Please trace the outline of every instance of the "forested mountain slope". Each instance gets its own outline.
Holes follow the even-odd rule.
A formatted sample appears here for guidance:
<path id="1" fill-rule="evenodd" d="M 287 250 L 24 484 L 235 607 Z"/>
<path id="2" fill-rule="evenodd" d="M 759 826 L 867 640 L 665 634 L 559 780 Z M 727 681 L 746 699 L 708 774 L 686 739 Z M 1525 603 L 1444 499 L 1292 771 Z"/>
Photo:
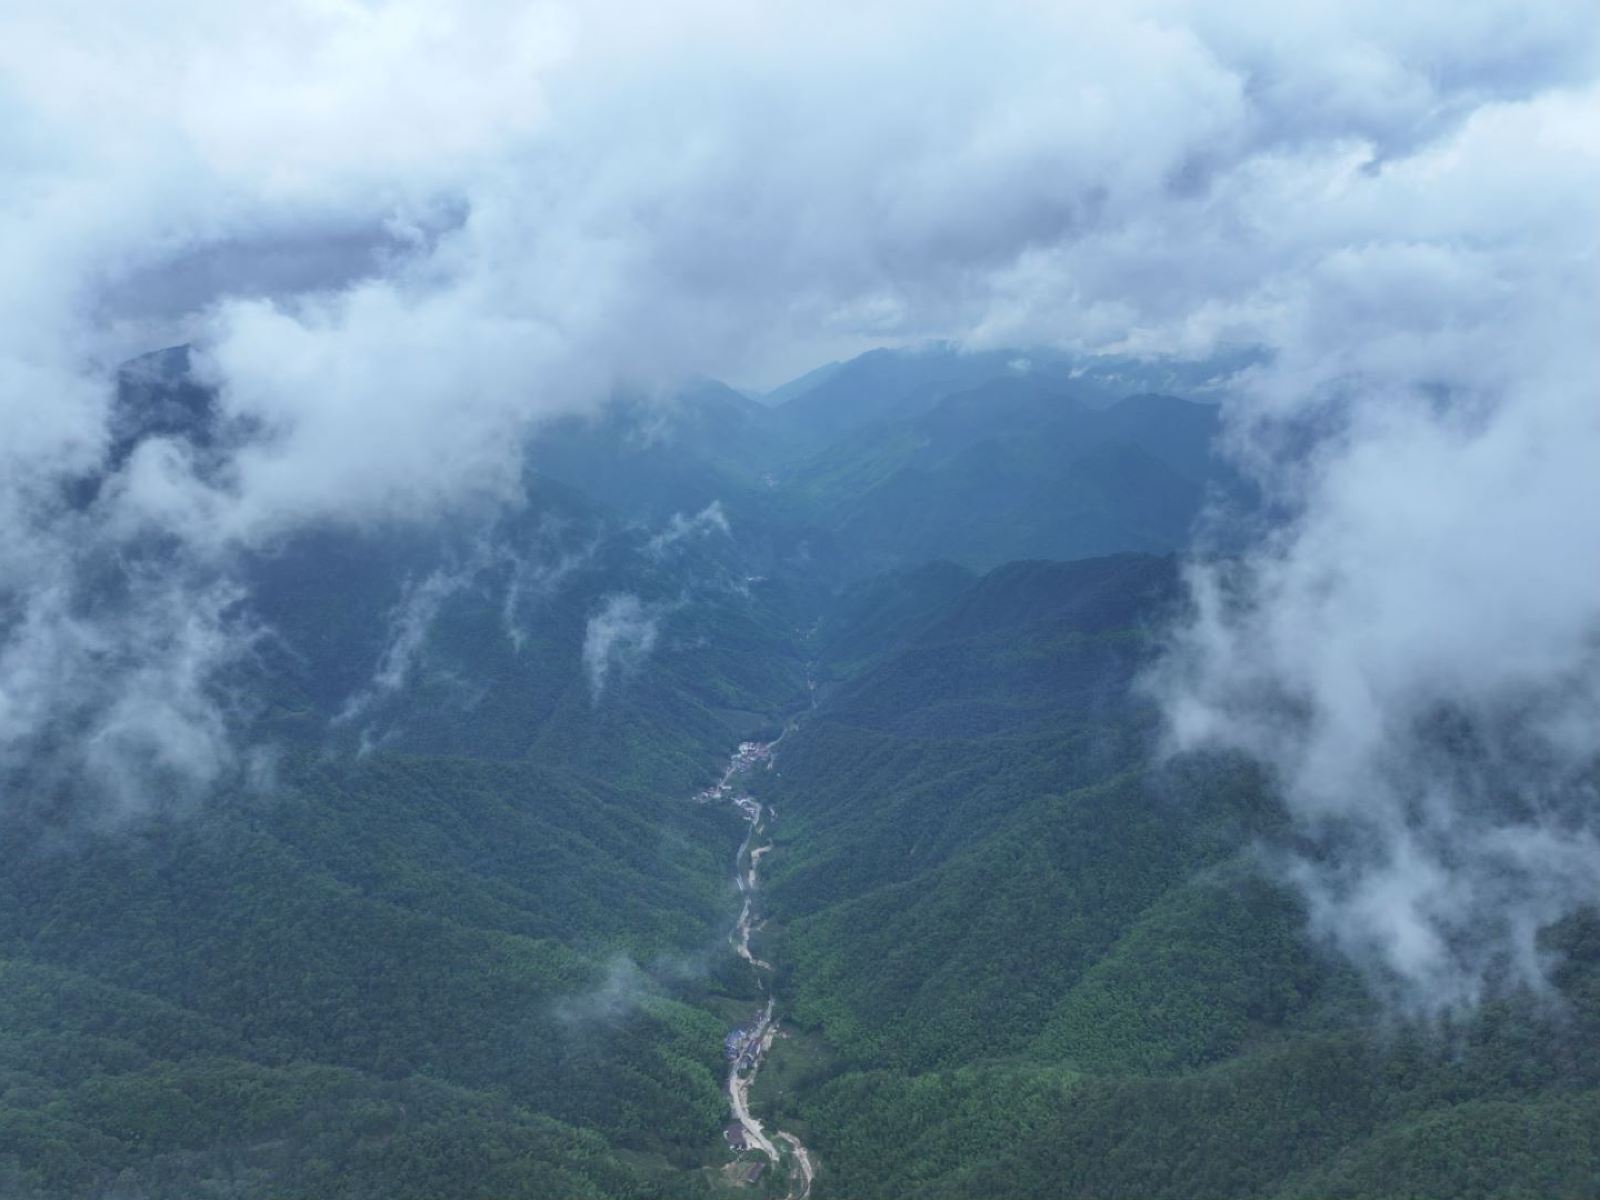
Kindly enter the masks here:
<path id="1" fill-rule="evenodd" d="M 58 772 L 16 778 L 0 826 L 8 863 L 0 883 L 0 1193 L 8 1197 L 659 1196 L 690 1194 L 725 1110 L 719 1079 L 722 1021 L 702 1005 L 715 980 L 731 896 L 725 866 L 741 830 L 733 815 L 687 804 L 739 736 L 805 704 L 804 661 L 795 625 L 808 606 L 786 582 L 749 583 L 757 560 L 721 526 L 622 515 L 531 472 L 523 507 L 418 526 L 325 527 L 281 542 L 239 564 L 260 636 L 233 672 L 242 768 L 205 794 L 156 788 L 139 812 L 111 813 Z M 216 435 L 206 395 L 183 391 L 177 404 L 124 421 L 123 457 L 144 437 L 178 438 L 200 447 Z M 160 545 L 126 570 L 160 570 Z M 98 483 L 73 498 L 92 507 Z"/>
<path id="2" fill-rule="evenodd" d="M 492 766 L 440 759 L 390 759 L 356 767 L 285 763 L 276 794 L 47 849 L 8 830 L 10 855 L 3 888 L 5 1195 L 494 1196 L 548 1192 L 598 1196 L 641 1194 L 642 1177 L 613 1157 L 619 1144 L 649 1152 L 662 1167 L 693 1153 L 721 1109 L 713 1054 L 720 1026 L 649 980 L 659 956 L 687 953 L 713 939 L 722 899 L 712 848 L 732 832 L 596 783 L 515 764 Z"/>
<path id="3" fill-rule="evenodd" d="M 249 644 L 226 678 L 233 768 L 201 793 L 152 770 L 131 811 L 93 799 L 66 770 L 73 731 L 4 782 L 16 800 L 0 815 L 0 1195 L 24 1198 L 665 1197 L 785 1194 L 779 1170 L 748 1190 L 729 1171 L 728 1028 L 770 998 L 779 1024 L 749 1108 L 816 1156 L 815 1198 L 1585 1195 L 1600 1171 L 1600 924 L 1577 917 L 1548 932 L 1555 993 L 1501 996 L 1450 1028 L 1413 1023 L 1377 1007 L 1354 970 L 1308 938 L 1305 912 L 1272 863 L 1293 833 L 1267 778 L 1233 758 L 1162 758 L 1155 705 L 1137 684 L 1184 599 L 1175 547 L 1208 497 L 1250 505 L 1215 457 L 1216 412 L 1103 372 L 1083 384 L 1058 363 L 885 354 L 823 372 L 773 409 L 708 383 L 662 407 L 633 397 L 548 429 L 530 448 L 518 503 L 464 507 L 431 523 L 322 524 L 240 554 L 235 569 Z M 242 436 L 173 351 L 129 377 L 104 462 L 63 498 L 88 521 L 146 440 L 165 439 L 201 461 Z M 766 815 L 702 801 L 740 740 L 780 738 L 772 770 L 742 776 Z M 155 539 L 103 568 L 105 605 L 170 563 Z M 727 935 L 753 893 L 750 946 L 767 972 L 746 972 Z M 816 420 L 815 436 L 792 438 L 783 423 Z"/>
<path id="4" fill-rule="evenodd" d="M 802 498 L 845 555 L 870 566 L 945 558 L 979 570 L 1024 557 L 1071 559 L 1124 551 L 1168 552 L 1185 544 L 1196 516 L 1208 501 L 1246 502 L 1246 491 L 1213 454 L 1218 428 L 1216 408 L 1161 395 L 1131 395 L 1104 406 L 1091 403 L 1082 382 L 1057 376 L 1004 377 L 947 397 L 914 419 L 874 424 L 812 457 L 788 477 L 788 486 Z"/>
<path id="5" fill-rule="evenodd" d="M 773 1100 L 829 1167 L 831 1196 L 1046 1196 L 1579 1195 L 1593 1186 L 1600 1115 L 1600 962 L 1593 921 L 1573 920 L 1551 934 L 1568 955 L 1559 998 L 1503 998 L 1449 1030 L 1383 1016 L 1349 968 L 1308 941 L 1300 903 L 1257 855 L 1288 835 L 1266 782 L 1236 761 L 1156 762 L 1150 715 L 1132 684 L 1176 587 L 1170 560 L 1126 557 L 1069 564 L 1013 563 L 982 578 L 903 648 L 838 685 L 787 749 L 766 794 L 782 815 L 772 865 L 773 952 L 786 966 L 790 1010 L 835 1056 L 828 1070 Z"/>

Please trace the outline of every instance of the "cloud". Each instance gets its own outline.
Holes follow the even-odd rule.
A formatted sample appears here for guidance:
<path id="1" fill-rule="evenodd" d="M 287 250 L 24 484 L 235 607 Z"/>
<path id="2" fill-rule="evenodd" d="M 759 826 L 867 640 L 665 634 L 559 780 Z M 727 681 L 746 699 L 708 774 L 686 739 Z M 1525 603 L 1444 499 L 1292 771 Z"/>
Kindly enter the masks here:
<path id="1" fill-rule="evenodd" d="M 70 582 L 77 563 L 53 563 L 52 580 L 10 596 L 0 660 L 0 781 L 9 807 L 45 806 L 87 793 L 86 815 L 110 823 L 135 807 L 182 805 L 237 766 L 227 725 L 250 708 L 226 686 L 228 672 L 248 659 L 261 633 L 241 608 L 241 592 L 229 583 L 174 577 L 155 567 L 138 568 L 106 596 L 85 595 Z"/>
<path id="2" fill-rule="evenodd" d="M 629 957 L 619 954 L 612 957 L 605 966 L 603 977 L 592 988 L 563 996 L 554 1003 L 553 1012 L 557 1021 L 566 1026 L 583 1026 L 593 1023 L 612 1023 L 632 1015 L 640 1006 L 660 994 L 650 977 Z"/>
<path id="3" fill-rule="evenodd" d="M 702 952 L 694 955 L 656 955 L 644 967 L 626 954 L 616 953 L 606 960 L 602 976 L 591 987 L 561 996 L 553 1005 L 553 1015 L 562 1024 L 576 1028 L 597 1024 L 605 1025 L 623 1021 L 665 1000 L 674 985 L 704 979 L 707 971 L 707 954 Z"/>
<path id="4" fill-rule="evenodd" d="M 592 702 L 598 704 L 610 680 L 617 676 L 626 676 L 639 668 L 654 648 L 658 637 L 662 606 L 645 602 L 631 594 L 614 594 L 604 598 L 600 610 L 588 619 L 582 651 L 582 659 L 589 685 Z"/>
<path id="5" fill-rule="evenodd" d="M 99 606 L 106 574 L 142 571 L 158 541 L 171 585 L 198 599 L 238 588 L 237 558 L 320 523 L 388 524 L 517 500 L 522 442 L 533 425 L 627 387 L 652 395 L 704 374 L 760 384 L 861 348 L 944 337 L 966 346 L 1050 345 L 1151 355 L 1201 355 L 1236 343 L 1269 347 L 1271 364 L 1237 381 L 1233 420 L 1237 448 L 1303 521 L 1258 566 L 1336 552 L 1341 519 L 1314 514 L 1350 500 L 1383 446 L 1431 448 L 1434 404 L 1525 436 L 1584 445 L 1575 412 L 1550 399 L 1582 381 L 1593 271 L 1596 33 L 1578 0 L 1461 5 L 1142 3 L 727 3 L 425 3 L 139 4 L 107 10 L 0 2 L 0 147 L 12 184 L 0 199 L 0 662 L 48 661 L 123 631 L 154 658 L 136 666 L 184 678 L 195 705 L 174 706 L 165 760 L 204 779 L 227 767 L 227 672 L 249 649 L 248 596 L 217 610 L 206 637 L 184 633 L 184 603 Z M 84 513 L 60 501 L 64 489 L 105 463 L 116 361 L 186 339 L 235 439 L 218 463 L 173 436 L 145 444 Z M 61 673 L 58 694 L 21 670 L 0 676 L 15 747 L 38 746 L 58 713 L 115 707 L 83 670 Z M 1339 432 L 1304 468 L 1280 468 L 1273 456 L 1325 427 Z M 1501 604 L 1536 603 L 1531 587 Z"/>
<path id="6" fill-rule="evenodd" d="M 444 605 L 453 597 L 472 585 L 474 575 L 483 565 L 481 555 L 459 570 L 434 570 L 420 582 L 407 581 L 400 599 L 389 615 L 389 636 L 370 682 L 349 697 L 334 718 L 334 724 L 350 723 L 370 714 L 375 707 L 402 692 L 422 664 L 432 629 Z M 362 730 L 360 745 L 364 755 L 376 744 L 373 729 L 369 727 Z"/>
<path id="7" fill-rule="evenodd" d="M 1332 173 L 1316 219 L 1335 234 L 1295 280 L 1281 283 L 1275 360 L 1235 382 L 1234 447 L 1290 515 L 1242 561 L 1196 565 L 1191 575 L 1196 609 L 1157 680 L 1178 746 L 1217 744 L 1241 748 L 1273 768 L 1308 849 L 1279 863 L 1307 892 L 1316 929 L 1359 961 L 1400 1005 L 1426 1012 L 1472 1004 L 1489 990 L 1544 984 L 1538 931 L 1581 905 L 1599 903 L 1600 533 L 1590 515 L 1600 509 L 1600 363 L 1586 329 L 1600 321 L 1595 245 L 1597 150 L 1593 89 L 1483 108 L 1433 145 L 1393 164 Z"/>
<path id="8" fill-rule="evenodd" d="M 714 500 L 699 512 L 691 516 L 674 512 L 663 530 L 650 538 L 646 546 L 646 552 L 652 559 L 663 560 L 675 547 L 688 540 L 709 537 L 716 534 L 731 536 L 730 526 L 720 501 Z"/>
<path id="9" fill-rule="evenodd" d="M 573 575 L 592 561 L 601 543 L 592 537 L 585 541 L 571 522 L 542 513 L 529 545 L 503 548 L 503 553 L 510 559 L 511 569 L 501 607 L 502 626 L 516 653 L 521 653 L 529 637 L 527 622 L 537 611 L 538 605 L 556 595 Z"/>

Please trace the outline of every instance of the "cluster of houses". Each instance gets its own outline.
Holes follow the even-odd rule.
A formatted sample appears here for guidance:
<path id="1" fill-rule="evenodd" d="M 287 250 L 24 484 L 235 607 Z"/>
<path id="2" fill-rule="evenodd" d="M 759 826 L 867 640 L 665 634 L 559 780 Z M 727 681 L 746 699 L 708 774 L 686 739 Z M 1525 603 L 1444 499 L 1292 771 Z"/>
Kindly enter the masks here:
<path id="1" fill-rule="evenodd" d="M 751 1025 L 737 1027 L 729 1033 L 725 1039 L 725 1055 L 728 1061 L 737 1064 L 738 1069 L 745 1070 L 755 1065 L 760 1049 L 761 1014 L 757 1013 L 755 1022 Z"/>
<path id="2" fill-rule="evenodd" d="M 758 1182 L 767 1165 L 766 1159 L 758 1159 L 742 1166 L 735 1165 L 736 1174 L 735 1182 L 744 1186 L 751 1186 Z M 742 1126 L 735 1122 L 728 1125 L 724 1132 L 730 1149 L 740 1153 L 750 1147 Z"/>
<path id="3" fill-rule="evenodd" d="M 772 757 L 772 744 L 759 742 L 747 741 L 741 743 L 732 757 L 729 768 L 722 781 L 699 791 L 694 798 L 697 802 L 708 802 L 726 798 L 733 789 L 732 778 L 735 774 L 747 772 L 759 764 L 771 765 Z M 746 802 L 739 799 L 741 806 Z"/>
<path id="4" fill-rule="evenodd" d="M 741 743 L 733 756 L 732 765 L 735 771 L 747 770 L 758 764 L 770 761 L 772 753 L 772 744 L 747 741 Z"/>

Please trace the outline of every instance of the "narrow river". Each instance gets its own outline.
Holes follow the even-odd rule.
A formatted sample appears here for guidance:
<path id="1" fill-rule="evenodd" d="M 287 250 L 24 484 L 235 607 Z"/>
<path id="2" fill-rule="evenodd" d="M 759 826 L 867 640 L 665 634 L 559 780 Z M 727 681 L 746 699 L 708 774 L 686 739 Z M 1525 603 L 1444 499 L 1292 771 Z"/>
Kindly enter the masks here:
<path id="1" fill-rule="evenodd" d="M 763 805 L 745 793 L 740 781 L 756 769 L 769 769 L 777 743 L 746 743 L 738 748 L 720 782 L 699 795 L 699 800 L 729 802 L 736 806 L 750 826 L 734 857 L 735 880 L 742 906 L 730 940 L 736 954 L 748 964 L 767 999 L 748 1024 L 736 1028 L 727 1038 L 729 1069 L 726 1086 L 730 1113 L 744 1147 L 766 1156 L 773 1171 L 788 1172 L 787 1200 L 808 1200 L 815 1174 L 814 1159 L 795 1135 L 775 1128 L 770 1135 L 749 1110 L 747 1096 L 780 1029 L 774 1001 L 768 986 L 772 966 L 750 950 L 751 932 L 758 927 L 756 905 L 761 860 L 773 847 L 763 843 L 769 814 Z"/>

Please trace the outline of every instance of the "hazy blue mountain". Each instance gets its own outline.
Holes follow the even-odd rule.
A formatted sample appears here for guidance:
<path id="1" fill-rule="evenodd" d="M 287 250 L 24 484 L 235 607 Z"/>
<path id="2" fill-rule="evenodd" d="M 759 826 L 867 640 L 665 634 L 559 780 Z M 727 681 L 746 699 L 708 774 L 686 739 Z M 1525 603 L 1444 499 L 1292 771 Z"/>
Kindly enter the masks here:
<path id="1" fill-rule="evenodd" d="M 889 419 L 912 419 L 950 395 L 979 388 L 1003 380 L 1036 380 L 1043 389 L 1058 392 L 1068 388 L 1085 403 L 1097 406 L 1140 393 L 1168 393 L 1208 399 L 1223 390 L 1231 376 L 1260 360 L 1257 351 L 1230 351 L 1205 360 L 1180 362 L 1106 355 L 1079 357 L 1048 347 L 1009 348 L 969 351 L 938 342 L 918 347 L 873 350 L 850 360 L 825 364 L 774 389 L 761 399 L 780 411 L 783 429 L 799 438 L 794 448 L 799 453 L 855 429 Z"/>
<path id="2" fill-rule="evenodd" d="M 883 422 L 859 431 L 809 459 L 789 476 L 787 486 L 808 505 L 814 519 L 839 542 L 840 551 L 868 567 L 946 558 L 977 569 L 1024 557 L 1076 558 L 1130 550 L 1161 553 L 1184 546 L 1203 505 L 1215 498 L 1241 504 L 1246 494 L 1216 454 L 1217 409 L 1168 396 L 1137 395 L 1104 406 L 1088 403 L 1072 384 L 1032 375 L 999 380 L 947 397 L 915 419 Z"/>
<path id="3" fill-rule="evenodd" d="M 799 376 L 789 380 L 766 392 L 752 397 L 768 407 L 776 407 L 799 395 L 812 390 L 820 385 L 846 365 L 845 361 L 833 361 L 811 369 Z"/>
<path id="4" fill-rule="evenodd" d="M 1128 551 L 1163 553 L 1184 545 L 1198 513 L 1212 499 L 1247 504 L 1249 496 L 1216 455 L 1217 408 L 1177 397 L 1123 389 L 1172 374 L 1134 364 L 1098 361 L 1088 370 L 1059 355 L 1010 351 L 967 353 L 936 346 L 922 351 L 876 351 L 796 380 L 780 406 L 768 409 L 718 384 L 701 384 L 664 405 L 619 397 L 591 416 L 568 418 L 541 432 L 530 451 L 539 471 L 594 496 L 631 519 L 656 520 L 716 503 L 750 537 L 760 539 L 770 562 L 809 562 L 820 578 L 834 583 L 941 558 L 979 571 L 1017 557 L 1073 558 Z"/>
<path id="5" fill-rule="evenodd" d="M 777 426 L 786 437 L 785 457 L 792 459 L 832 443 L 850 432 L 885 421 L 914 419 L 946 396 L 1020 373 L 1030 361 L 1013 349 L 968 353 L 938 345 L 914 350 L 874 350 L 842 364 L 826 367 L 778 390 L 785 400 L 773 410 Z"/>
<path id="6" fill-rule="evenodd" d="M 717 498 L 727 501 L 730 493 L 764 488 L 763 476 L 778 452 L 778 436 L 767 410 L 724 385 L 707 382 L 660 400 L 620 394 L 592 413 L 563 418 L 538 431 L 530 447 L 530 465 L 544 474 L 578 488 L 623 513 L 664 517 L 675 511 L 696 511 Z"/>

